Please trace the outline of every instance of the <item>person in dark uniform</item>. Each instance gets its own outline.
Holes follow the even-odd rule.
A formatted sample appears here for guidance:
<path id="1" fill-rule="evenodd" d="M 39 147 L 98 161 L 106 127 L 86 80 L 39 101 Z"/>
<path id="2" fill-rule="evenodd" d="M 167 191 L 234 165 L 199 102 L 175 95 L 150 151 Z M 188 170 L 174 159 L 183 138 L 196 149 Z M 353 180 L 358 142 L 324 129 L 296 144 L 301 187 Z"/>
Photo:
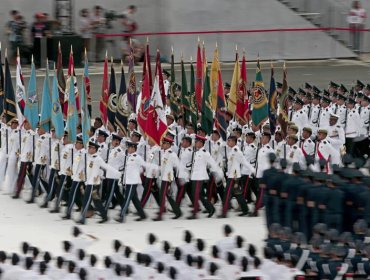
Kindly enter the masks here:
<path id="1" fill-rule="evenodd" d="M 343 182 L 337 175 L 333 175 L 327 178 L 327 185 L 329 189 L 327 193 L 326 208 L 326 213 L 324 222 L 329 226 L 327 227 L 336 229 L 340 232 L 342 232 L 343 213 L 344 199 L 344 194 L 342 190 L 338 188 Z"/>

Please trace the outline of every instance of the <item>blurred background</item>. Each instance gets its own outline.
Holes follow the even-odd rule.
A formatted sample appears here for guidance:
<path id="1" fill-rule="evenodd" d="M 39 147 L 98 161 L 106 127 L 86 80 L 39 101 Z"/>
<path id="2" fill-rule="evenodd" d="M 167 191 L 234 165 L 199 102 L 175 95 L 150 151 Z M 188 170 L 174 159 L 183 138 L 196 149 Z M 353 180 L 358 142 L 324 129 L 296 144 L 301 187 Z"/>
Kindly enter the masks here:
<path id="1" fill-rule="evenodd" d="M 367 29 L 370 25 L 366 13 L 370 8 L 370 1 L 334 0 L 160 0 L 153 1 L 143 0 L 130 1 L 114 0 L 95 0 L 1 0 L 2 8 L 0 12 L 0 26 L 4 27 L 0 35 L 3 51 L 6 46 L 14 57 L 16 47 L 20 47 L 23 65 L 29 63 L 30 54 L 34 53 L 36 62 L 41 67 L 46 56 L 53 61 L 56 57 L 58 42 L 61 42 L 66 66 L 71 43 L 76 55 L 81 54 L 81 59 L 74 59 L 77 65 L 81 62 L 84 47 L 88 48 L 88 53 L 90 61 L 100 61 L 104 58 L 105 50 L 116 59 L 125 58 L 128 52 L 129 37 L 137 54 L 137 61 L 140 61 L 144 44 L 149 40 L 152 54 L 159 47 L 163 62 L 168 61 L 173 47 L 177 63 L 182 53 L 185 62 L 195 57 L 196 45 L 199 37 L 201 42 L 205 42 L 208 57 L 211 57 L 217 41 L 221 61 L 234 61 L 236 44 L 240 51 L 244 49 L 248 59 L 255 59 L 259 55 L 262 60 L 288 60 L 340 58 L 356 58 L 366 56 L 370 52 L 369 33 Z"/>

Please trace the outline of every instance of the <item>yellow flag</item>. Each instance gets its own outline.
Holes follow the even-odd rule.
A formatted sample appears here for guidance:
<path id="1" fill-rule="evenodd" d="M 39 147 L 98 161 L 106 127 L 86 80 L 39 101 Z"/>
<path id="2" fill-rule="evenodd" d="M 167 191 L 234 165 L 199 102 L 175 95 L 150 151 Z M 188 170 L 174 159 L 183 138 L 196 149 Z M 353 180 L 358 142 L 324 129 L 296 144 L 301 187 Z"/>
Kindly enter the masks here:
<path id="1" fill-rule="evenodd" d="M 236 58 L 234 68 L 234 70 L 232 78 L 231 85 L 228 102 L 228 111 L 232 113 L 233 114 L 235 114 L 237 98 L 239 87 L 240 70 L 240 66 L 239 62 L 238 53 L 236 53 Z"/>
<path id="2" fill-rule="evenodd" d="M 215 111 L 217 106 L 217 100 L 218 84 L 219 80 L 218 73 L 220 71 L 220 67 L 218 55 L 218 49 L 217 46 L 214 52 L 213 60 L 211 66 L 210 80 L 211 90 L 212 109 Z"/>

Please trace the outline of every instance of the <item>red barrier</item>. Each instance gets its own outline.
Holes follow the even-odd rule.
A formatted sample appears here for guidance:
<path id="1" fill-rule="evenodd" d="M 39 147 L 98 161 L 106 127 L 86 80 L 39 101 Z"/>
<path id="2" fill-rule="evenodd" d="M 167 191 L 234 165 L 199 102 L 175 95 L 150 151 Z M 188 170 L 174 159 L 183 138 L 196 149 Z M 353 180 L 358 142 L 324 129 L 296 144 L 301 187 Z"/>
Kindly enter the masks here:
<path id="1" fill-rule="evenodd" d="M 190 35 L 213 34 L 223 34 L 246 33 L 257 33 L 280 32 L 296 32 L 319 31 L 341 31 L 364 32 L 369 32 L 370 29 L 356 29 L 350 28 L 328 27 L 319 27 L 317 28 L 286 28 L 266 29 L 244 30 L 218 30 L 196 31 L 190 31 L 168 32 L 154 32 L 132 33 L 105 34 L 95 34 L 95 36 L 99 38 L 108 37 L 121 37 L 156 36 L 181 35 Z"/>

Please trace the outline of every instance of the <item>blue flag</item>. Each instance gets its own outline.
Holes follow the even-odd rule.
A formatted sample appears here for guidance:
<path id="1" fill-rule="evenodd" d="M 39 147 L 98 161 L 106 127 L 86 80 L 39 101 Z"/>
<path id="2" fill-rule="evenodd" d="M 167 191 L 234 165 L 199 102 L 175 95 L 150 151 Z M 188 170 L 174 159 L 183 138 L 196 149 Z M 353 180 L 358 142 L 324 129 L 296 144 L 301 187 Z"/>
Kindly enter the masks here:
<path id="1" fill-rule="evenodd" d="M 113 62 L 111 65 L 111 73 L 109 87 L 109 92 L 108 107 L 107 105 L 108 111 L 108 119 L 111 125 L 115 128 L 116 128 L 115 121 L 116 107 L 117 97 L 116 84 L 115 73 L 113 65 Z"/>
<path id="2" fill-rule="evenodd" d="M 47 62 L 46 69 L 46 74 L 44 80 L 43 90 L 41 106 L 40 127 L 44 129 L 46 132 L 50 132 L 51 126 L 51 115 L 52 115 L 51 111 L 52 107 L 50 89 L 49 72 L 48 68 L 48 64 Z"/>
<path id="3" fill-rule="evenodd" d="M 60 104 L 59 93 L 58 88 L 57 73 L 55 70 L 54 73 L 52 88 L 52 112 L 51 117 L 52 125 L 54 126 L 55 130 L 55 135 L 57 139 L 61 139 L 63 137 L 64 133 L 64 129 L 63 114 L 62 109 Z"/>
<path id="4" fill-rule="evenodd" d="M 80 98 L 81 111 L 81 115 L 82 137 L 84 145 L 86 146 L 89 140 L 89 132 L 91 123 L 90 118 L 88 111 L 87 97 L 85 87 L 85 81 L 83 77 L 82 82 L 82 84 Z"/>
<path id="5" fill-rule="evenodd" d="M 126 131 L 128 120 L 129 113 L 129 109 L 127 100 L 126 87 L 125 76 L 122 62 L 121 64 L 121 75 L 120 86 L 117 99 L 116 113 L 115 116 L 115 123 L 116 127 L 118 127 L 124 135 L 126 135 Z"/>
<path id="6" fill-rule="evenodd" d="M 31 74 L 28 86 L 28 89 L 26 97 L 25 107 L 24 114 L 28 122 L 30 123 L 32 130 L 36 130 L 39 119 L 39 116 L 38 99 L 36 87 L 36 74 L 34 62 L 32 60 L 31 69 Z"/>
<path id="7" fill-rule="evenodd" d="M 77 135 L 77 130 L 78 118 L 76 105 L 75 92 L 74 83 L 74 79 L 69 79 L 69 85 L 66 85 L 70 87 L 70 88 L 68 100 L 68 109 L 67 113 L 66 130 L 68 133 L 68 139 L 73 143 L 75 143 Z"/>

